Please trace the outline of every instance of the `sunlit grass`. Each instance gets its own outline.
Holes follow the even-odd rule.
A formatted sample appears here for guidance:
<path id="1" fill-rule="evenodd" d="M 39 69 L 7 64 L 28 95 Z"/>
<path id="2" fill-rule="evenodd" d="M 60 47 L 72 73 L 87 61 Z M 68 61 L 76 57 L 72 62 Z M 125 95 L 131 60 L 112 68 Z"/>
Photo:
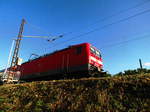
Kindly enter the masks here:
<path id="1" fill-rule="evenodd" d="M 28 111 L 39 112 L 43 111 L 44 112 L 91 112 L 114 111 L 132 111 L 130 112 L 139 111 L 146 111 L 146 112 L 150 111 L 149 105 L 150 103 L 150 74 L 144 74 L 146 75 L 122 76 L 117 77 L 95 78 L 88 78 L 68 80 L 59 80 L 34 82 L 21 84 L 11 85 L 6 85 L 0 86 L 0 112 L 18 112 L 22 111 L 26 112 Z"/>

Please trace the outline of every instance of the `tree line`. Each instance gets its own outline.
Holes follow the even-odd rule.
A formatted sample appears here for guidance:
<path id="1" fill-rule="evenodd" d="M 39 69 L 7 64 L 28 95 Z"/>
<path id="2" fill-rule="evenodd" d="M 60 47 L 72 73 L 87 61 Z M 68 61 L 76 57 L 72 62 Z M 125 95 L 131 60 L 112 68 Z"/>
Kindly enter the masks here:
<path id="1" fill-rule="evenodd" d="M 132 70 L 128 69 L 130 70 L 125 70 L 124 72 L 120 72 L 116 74 L 115 75 L 115 76 L 119 76 L 130 75 L 137 75 L 143 73 L 150 73 L 150 69 L 142 68 L 144 69 L 139 68 L 137 69 Z"/>

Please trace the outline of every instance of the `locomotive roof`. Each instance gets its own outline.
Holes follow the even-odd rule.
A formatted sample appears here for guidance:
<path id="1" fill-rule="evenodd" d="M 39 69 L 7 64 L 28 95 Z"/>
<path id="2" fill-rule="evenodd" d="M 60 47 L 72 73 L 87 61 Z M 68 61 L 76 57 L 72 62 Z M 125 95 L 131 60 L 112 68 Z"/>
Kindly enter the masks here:
<path id="1" fill-rule="evenodd" d="M 37 57 L 39 58 L 31 59 L 23 63 L 21 64 L 23 64 L 36 60 L 50 55 L 54 54 L 58 52 L 64 51 L 72 47 L 81 46 L 79 45 L 90 44 L 88 43 L 84 43 L 80 44 L 74 45 L 69 46 L 66 48 L 59 50 L 55 50 L 54 52 L 45 54 L 41 56 Z"/>

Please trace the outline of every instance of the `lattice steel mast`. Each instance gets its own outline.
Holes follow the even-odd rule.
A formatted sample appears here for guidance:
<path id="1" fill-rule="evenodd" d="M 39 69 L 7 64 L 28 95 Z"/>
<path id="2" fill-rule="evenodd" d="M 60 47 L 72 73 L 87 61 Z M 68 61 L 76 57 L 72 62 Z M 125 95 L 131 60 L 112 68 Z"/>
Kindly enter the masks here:
<path id="1" fill-rule="evenodd" d="M 10 67 L 10 71 L 11 71 L 14 72 L 17 70 L 14 68 L 17 68 L 18 62 L 18 57 L 20 45 L 21 41 L 23 36 L 22 36 L 24 29 L 24 24 L 26 23 L 25 20 L 26 19 L 22 19 L 21 25 L 19 31 L 18 38 L 16 40 L 15 47 L 12 59 Z M 11 72 L 9 72 L 8 77 L 8 81 L 10 77 L 10 75 L 12 75 L 12 77 L 13 79 L 14 75 L 13 73 L 11 74 Z"/>

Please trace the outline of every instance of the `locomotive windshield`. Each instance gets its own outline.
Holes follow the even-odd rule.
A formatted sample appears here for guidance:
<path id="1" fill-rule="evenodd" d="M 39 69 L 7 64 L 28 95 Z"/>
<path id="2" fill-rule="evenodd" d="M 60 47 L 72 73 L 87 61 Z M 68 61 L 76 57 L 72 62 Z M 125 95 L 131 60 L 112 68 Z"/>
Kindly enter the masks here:
<path id="1" fill-rule="evenodd" d="M 99 57 L 101 57 L 100 51 L 96 49 L 92 46 L 90 47 L 90 51 L 94 54 Z"/>

